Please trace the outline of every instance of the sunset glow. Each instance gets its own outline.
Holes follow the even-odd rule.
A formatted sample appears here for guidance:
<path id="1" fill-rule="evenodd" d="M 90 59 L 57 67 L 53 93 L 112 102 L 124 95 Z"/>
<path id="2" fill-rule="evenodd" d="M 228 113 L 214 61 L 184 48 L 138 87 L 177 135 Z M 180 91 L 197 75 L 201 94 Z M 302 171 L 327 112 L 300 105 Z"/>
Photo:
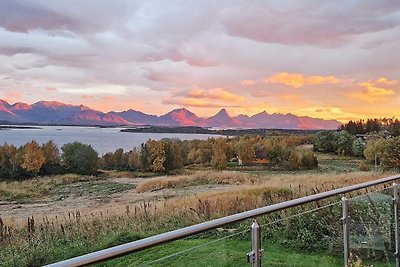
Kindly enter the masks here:
<path id="1" fill-rule="evenodd" d="M 119 1 L 32 1 L 5 1 L 0 8 L 0 98 L 10 102 L 60 101 L 72 104 L 81 104 L 103 111 L 134 109 L 153 114 L 163 114 L 174 108 L 184 107 L 201 116 L 209 116 L 226 107 L 232 115 L 244 114 L 251 115 L 265 110 L 269 113 L 288 113 L 344 121 L 363 118 L 400 116 L 400 55 L 397 51 L 400 46 L 400 1 L 299 1 L 295 2 L 277 1 Z"/>

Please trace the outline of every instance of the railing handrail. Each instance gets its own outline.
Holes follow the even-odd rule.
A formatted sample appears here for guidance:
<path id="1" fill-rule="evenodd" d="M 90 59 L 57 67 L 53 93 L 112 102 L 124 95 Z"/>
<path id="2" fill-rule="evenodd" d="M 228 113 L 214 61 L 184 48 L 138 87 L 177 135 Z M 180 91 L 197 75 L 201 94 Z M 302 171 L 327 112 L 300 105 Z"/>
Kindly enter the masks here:
<path id="1" fill-rule="evenodd" d="M 159 245 L 179 239 L 224 226 L 230 224 L 257 217 L 263 215 L 304 204 L 321 200 L 354 191 L 386 183 L 400 179 L 400 175 L 387 177 L 328 191 L 315 194 L 255 209 L 220 218 L 194 225 L 164 233 L 102 250 L 62 261 L 48 265 L 46 267 L 69 267 L 84 266 L 108 260 L 136 252 Z"/>

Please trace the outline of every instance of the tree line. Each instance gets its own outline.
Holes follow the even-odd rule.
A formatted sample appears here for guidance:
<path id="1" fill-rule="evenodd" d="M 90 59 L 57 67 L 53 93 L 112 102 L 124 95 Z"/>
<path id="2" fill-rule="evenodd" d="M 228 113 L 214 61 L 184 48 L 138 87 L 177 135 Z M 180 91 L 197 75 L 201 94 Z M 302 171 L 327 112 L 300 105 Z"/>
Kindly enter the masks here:
<path id="1" fill-rule="evenodd" d="M 121 149 L 103 155 L 100 159 L 100 166 L 105 169 L 140 170 L 154 172 L 166 172 L 186 166 L 195 164 L 212 167 L 220 170 L 226 168 L 229 161 L 239 158 L 244 162 L 252 162 L 258 157 L 267 158 L 271 163 L 271 165 L 289 169 L 298 169 L 302 168 L 309 169 L 316 168 L 318 164 L 317 160 L 312 151 L 304 151 L 296 149 L 299 145 L 311 143 L 312 137 L 308 136 L 263 137 L 261 136 L 243 136 L 231 138 L 210 138 L 206 140 L 182 140 L 164 139 L 156 141 L 150 140 L 129 152 L 125 152 Z"/>
<path id="2" fill-rule="evenodd" d="M 78 142 L 69 143 L 62 146 L 61 153 L 53 141 L 39 145 L 36 141 L 32 141 L 19 147 L 6 143 L 0 147 L 0 179 L 22 179 L 32 177 L 39 175 L 44 175 L 66 173 L 93 174 L 97 174 L 98 164 L 98 153 L 89 145 L 82 144 Z"/>
<path id="3" fill-rule="evenodd" d="M 315 151 L 362 157 L 371 162 L 376 162 L 386 168 L 400 168 L 400 137 L 364 141 L 345 130 L 340 131 L 320 131 L 314 135 L 304 136 L 275 136 L 269 137 L 257 135 L 253 135 L 228 138 L 210 138 L 206 140 L 177 140 L 173 139 L 149 140 L 137 148 L 127 151 L 120 148 L 113 152 L 107 153 L 99 157 L 97 152 L 89 145 L 76 142 L 65 144 L 59 150 L 53 141 L 42 144 L 32 141 L 18 148 L 13 145 L 7 144 L 0 146 L 0 179 L 22 179 L 42 175 L 68 173 L 91 174 L 97 174 L 99 169 L 126 170 L 160 173 L 167 173 L 173 170 L 194 164 L 211 167 L 220 170 L 225 169 L 232 160 L 239 159 L 244 162 L 251 162 L 258 158 L 263 158 L 269 161 L 269 165 L 289 170 L 318 168 L 318 162 L 313 152 L 306 149 L 299 149 L 299 146 L 306 144 L 313 144 Z"/>
<path id="4" fill-rule="evenodd" d="M 258 136 L 245 136 L 230 138 L 210 138 L 206 140 L 177 140 L 173 139 L 149 140 L 137 148 L 127 151 L 120 148 L 113 152 L 106 153 L 100 157 L 96 151 L 91 146 L 77 142 L 69 143 L 62 146 L 60 151 L 53 141 L 42 144 L 32 141 L 20 147 L 8 144 L 0 145 L 0 179 L 22 179 L 42 175 L 69 173 L 90 174 L 97 174 L 98 169 L 127 170 L 160 173 L 166 173 L 185 166 L 194 164 L 211 167 L 218 170 L 225 169 L 229 162 L 239 158 L 244 162 L 252 162 L 258 157 L 268 159 L 270 165 L 292 170 L 299 169 L 310 169 L 318 167 L 318 162 L 312 151 L 296 149 L 303 144 L 311 144 L 312 136 L 282 136 L 268 137 Z"/>
<path id="5" fill-rule="evenodd" d="M 359 134 L 364 134 L 368 133 L 384 131 L 385 130 L 389 132 L 393 136 L 400 136 L 400 120 L 397 118 L 376 118 L 374 119 L 360 120 L 356 121 L 352 121 L 352 120 L 347 123 L 340 126 L 338 130 L 345 130 L 354 135 Z"/>
<path id="6" fill-rule="evenodd" d="M 377 137 L 366 140 L 356 137 L 345 130 L 336 132 L 332 131 L 321 131 L 316 134 L 314 140 L 314 150 L 317 151 L 327 153 L 335 153 L 339 155 L 345 155 L 361 157 L 365 158 L 368 162 L 380 164 L 385 169 L 389 169 L 396 168 L 400 170 L 400 136 L 391 138 Z"/>

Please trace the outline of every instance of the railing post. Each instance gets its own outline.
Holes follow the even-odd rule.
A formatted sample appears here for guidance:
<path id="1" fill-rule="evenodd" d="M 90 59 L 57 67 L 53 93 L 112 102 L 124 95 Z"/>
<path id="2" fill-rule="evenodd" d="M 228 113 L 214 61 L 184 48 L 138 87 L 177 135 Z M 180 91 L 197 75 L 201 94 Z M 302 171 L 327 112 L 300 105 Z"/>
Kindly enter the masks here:
<path id="1" fill-rule="evenodd" d="M 344 195 L 342 198 L 342 213 L 343 233 L 343 241 L 344 261 L 344 266 L 347 267 L 349 266 L 349 255 L 350 257 L 349 248 L 349 225 L 348 206 L 348 201 L 346 197 Z"/>
<path id="2" fill-rule="evenodd" d="M 398 216 L 399 210 L 399 200 L 398 187 L 397 183 L 393 183 L 393 196 L 394 218 L 395 238 L 395 251 L 396 263 L 396 267 L 400 267 L 400 250 L 399 252 L 400 246 L 399 227 L 399 214 Z"/>
<path id="3" fill-rule="evenodd" d="M 263 257 L 264 251 L 261 247 L 261 230 L 259 225 L 255 219 L 254 218 L 251 228 L 252 251 L 247 254 L 248 262 L 251 263 L 252 267 L 261 267 L 261 258 Z"/>

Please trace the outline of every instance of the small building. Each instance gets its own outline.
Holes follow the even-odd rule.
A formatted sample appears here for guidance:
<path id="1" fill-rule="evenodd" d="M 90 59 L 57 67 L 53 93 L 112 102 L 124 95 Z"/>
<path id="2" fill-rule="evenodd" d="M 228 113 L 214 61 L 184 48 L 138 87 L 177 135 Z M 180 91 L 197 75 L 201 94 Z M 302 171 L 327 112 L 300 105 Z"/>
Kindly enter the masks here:
<path id="1" fill-rule="evenodd" d="M 271 161 L 269 159 L 265 158 L 256 157 L 254 160 L 250 161 L 243 161 L 238 157 L 238 165 L 241 166 L 269 166 L 271 165 Z"/>
<path id="2" fill-rule="evenodd" d="M 392 136 L 389 131 L 385 130 L 379 133 L 360 134 L 355 134 L 356 138 L 365 142 L 370 140 L 374 140 L 382 138 L 389 139 L 387 138 L 392 138 Z"/>

